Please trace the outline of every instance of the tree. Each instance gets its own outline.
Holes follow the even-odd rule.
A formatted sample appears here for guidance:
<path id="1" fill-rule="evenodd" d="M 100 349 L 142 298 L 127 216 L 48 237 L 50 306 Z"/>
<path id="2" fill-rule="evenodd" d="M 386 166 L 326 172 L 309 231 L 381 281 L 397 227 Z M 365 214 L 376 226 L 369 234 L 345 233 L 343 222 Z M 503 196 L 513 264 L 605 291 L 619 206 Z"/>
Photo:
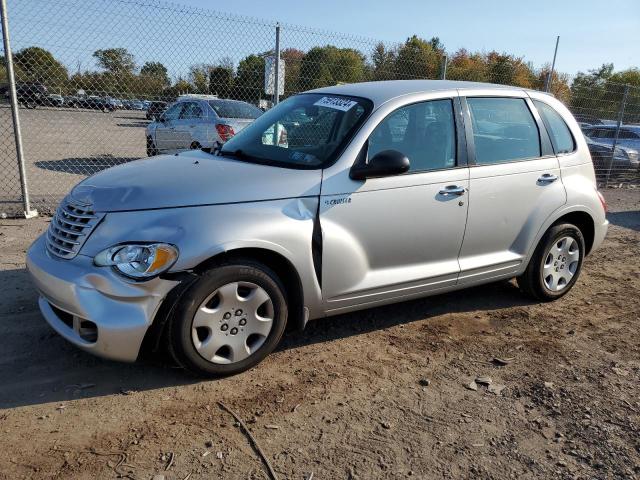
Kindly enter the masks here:
<path id="1" fill-rule="evenodd" d="M 392 50 L 387 49 L 383 43 L 379 42 L 375 47 L 371 57 L 372 59 L 372 63 L 371 76 L 372 80 L 390 80 L 396 78 L 395 66 L 396 62 L 396 53 Z"/>
<path id="2" fill-rule="evenodd" d="M 68 80 L 68 72 L 65 66 L 55 58 L 51 52 L 39 47 L 27 47 L 17 52 L 14 56 L 15 74 L 18 82 L 34 82 L 41 83 L 49 87 L 58 88 L 63 88 Z"/>
<path id="3" fill-rule="evenodd" d="M 214 65 L 208 64 L 199 64 L 197 65 L 192 65 L 189 70 L 189 80 L 195 89 L 196 92 L 205 94 L 209 93 L 209 78 L 211 70 L 215 69 Z"/>
<path id="4" fill-rule="evenodd" d="M 217 95 L 222 98 L 232 97 L 234 81 L 234 75 L 233 68 L 228 65 L 222 65 L 222 64 L 212 68 L 209 72 L 209 91 L 212 93 Z"/>
<path id="5" fill-rule="evenodd" d="M 531 88 L 536 84 L 536 79 L 531 66 L 524 63 L 523 59 L 509 54 L 492 51 L 486 56 L 487 70 L 487 80 L 491 83 L 519 86 L 527 88 Z"/>
<path id="6" fill-rule="evenodd" d="M 109 49 L 103 49 L 95 51 L 93 55 L 97 60 L 99 66 L 111 73 L 116 74 L 121 74 L 125 73 L 132 74 L 135 69 L 135 65 L 134 56 L 124 48 L 111 48 Z"/>
<path id="7" fill-rule="evenodd" d="M 151 79 L 153 79 L 159 82 L 164 86 L 170 85 L 170 81 L 167 68 L 163 64 L 159 62 L 146 62 L 142 67 L 140 71 L 141 77 L 145 77 Z"/>
<path id="8" fill-rule="evenodd" d="M 350 83 L 363 81 L 366 77 L 365 55 L 354 49 L 346 48 L 340 48 L 330 45 L 323 47 L 313 47 L 304 57 L 301 64 L 299 80 L 299 90 L 305 90 L 343 83 Z"/>
<path id="9" fill-rule="evenodd" d="M 396 66 L 397 78 L 410 78 L 433 79 L 438 77 L 440 66 L 442 59 L 442 52 L 434 49 L 434 43 L 439 46 L 439 41 L 436 37 L 429 42 L 414 35 L 407 39 L 405 43 L 399 47 L 396 62 Z"/>
<path id="10" fill-rule="evenodd" d="M 470 53 L 465 49 L 460 49 L 454 53 L 448 61 L 447 74 L 447 79 L 482 82 L 487 81 L 487 67 L 485 59 L 480 53 Z"/>
<path id="11" fill-rule="evenodd" d="M 264 86 L 265 61 L 264 56 L 252 54 L 239 61 L 234 86 L 234 98 L 257 104 L 257 101 L 263 97 Z"/>
<path id="12" fill-rule="evenodd" d="M 284 97 L 297 93 L 298 93 L 299 80 L 302 64 L 305 54 L 303 51 L 293 48 L 286 48 L 281 53 L 281 59 L 283 59 L 285 63 L 284 95 Z"/>

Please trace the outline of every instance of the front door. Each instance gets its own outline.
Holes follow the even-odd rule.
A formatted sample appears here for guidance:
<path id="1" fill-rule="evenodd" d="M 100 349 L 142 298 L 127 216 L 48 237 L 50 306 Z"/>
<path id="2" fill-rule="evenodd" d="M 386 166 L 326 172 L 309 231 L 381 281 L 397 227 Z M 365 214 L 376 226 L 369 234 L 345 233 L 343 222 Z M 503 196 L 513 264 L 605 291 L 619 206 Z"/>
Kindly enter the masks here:
<path id="1" fill-rule="evenodd" d="M 371 178 L 358 184 L 347 194 L 328 194 L 324 183 L 320 206 L 320 220 L 322 232 L 322 288 L 327 310 L 334 313 L 358 305 L 383 303 L 454 285 L 459 273 L 458 255 L 463 237 L 468 206 L 467 195 L 469 170 L 460 159 L 460 121 L 456 122 L 457 98 L 418 102 L 397 109 L 380 122 L 368 139 L 368 159 L 384 150 L 395 150 L 407 155 L 411 164 L 409 173 L 381 178 Z"/>
<path id="2" fill-rule="evenodd" d="M 519 270 L 529 250 L 532 241 L 547 218 L 567 201 L 558 162 L 540 118 L 532 103 L 525 98 L 505 97 L 477 97 L 467 99 L 467 130 L 474 154 L 470 156 L 470 182 L 468 219 L 460 257 L 461 273 L 459 283 L 463 284 L 503 277 Z"/>

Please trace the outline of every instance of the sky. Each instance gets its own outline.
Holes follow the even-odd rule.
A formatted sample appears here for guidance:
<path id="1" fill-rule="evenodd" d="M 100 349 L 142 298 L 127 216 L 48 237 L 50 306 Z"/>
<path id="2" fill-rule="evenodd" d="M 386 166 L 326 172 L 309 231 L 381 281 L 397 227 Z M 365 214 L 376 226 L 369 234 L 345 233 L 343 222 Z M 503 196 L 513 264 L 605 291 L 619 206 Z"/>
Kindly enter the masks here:
<path id="1" fill-rule="evenodd" d="M 341 47 L 356 48 L 369 56 L 378 39 L 388 44 L 401 43 L 414 34 L 427 39 L 437 35 L 450 54 L 463 47 L 470 51 L 499 51 L 520 56 L 537 68 L 552 61 L 556 37 L 561 36 L 556 66 L 557 70 L 571 75 L 613 62 L 617 71 L 640 65 L 640 0 L 537 0 L 526 4 L 517 0 L 422 0 L 393 1 L 383 0 L 358 1 L 354 0 L 249 0 L 230 2 L 205 0 L 86 0 L 8 0 L 9 28 L 14 51 L 34 45 L 47 49 L 72 72 L 97 69 L 93 52 L 99 49 L 121 47 L 132 53 L 138 67 L 149 61 L 158 61 L 166 65 L 172 79 L 187 76 L 190 66 L 203 63 L 212 64 L 228 57 L 236 65 L 245 56 L 270 50 L 274 44 L 274 22 L 282 22 L 282 48 L 297 48 L 307 50 L 315 46 L 331 44 Z"/>
<path id="2" fill-rule="evenodd" d="M 413 33 L 426 38 L 438 36 L 450 53 L 462 47 L 472 51 L 502 51 L 522 56 L 537 67 L 552 61 L 556 36 L 561 35 L 556 66 L 560 71 L 572 74 L 597 67 L 604 63 L 613 62 L 617 70 L 640 65 L 640 0 L 538 0 L 531 2 L 496 0 L 399 1 L 379 0 L 360 1 L 352 0 L 328 0 L 316 1 L 292 0 L 249 0 L 223 3 L 206 0 L 179 0 L 182 4 L 203 8 L 211 8 L 227 12 L 362 36 L 398 43 Z"/>

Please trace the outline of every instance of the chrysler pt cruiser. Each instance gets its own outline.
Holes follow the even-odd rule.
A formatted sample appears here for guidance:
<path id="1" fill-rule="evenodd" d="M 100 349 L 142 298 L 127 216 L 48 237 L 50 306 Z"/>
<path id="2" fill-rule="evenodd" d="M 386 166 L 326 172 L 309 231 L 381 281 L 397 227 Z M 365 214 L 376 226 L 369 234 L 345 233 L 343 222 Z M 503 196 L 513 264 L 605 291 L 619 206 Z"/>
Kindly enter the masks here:
<path id="1" fill-rule="evenodd" d="M 591 158 L 579 126 L 562 103 L 547 94 L 512 87 L 448 81 L 389 81 L 327 87 L 290 97 L 266 113 L 220 148 L 188 151 L 136 161 L 105 170 L 79 183 L 61 203 L 47 230 L 28 250 L 27 265 L 40 295 L 39 306 L 47 322 L 68 341 L 89 352 L 114 360 L 135 361 L 142 349 L 167 349 L 181 366 L 200 375 L 234 374 L 256 365 L 277 346 L 287 326 L 302 328 L 309 320 L 515 277 L 522 291 L 540 301 L 558 300 L 576 284 L 585 257 L 602 243 L 607 229 L 604 199 L 597 190 Z"/>

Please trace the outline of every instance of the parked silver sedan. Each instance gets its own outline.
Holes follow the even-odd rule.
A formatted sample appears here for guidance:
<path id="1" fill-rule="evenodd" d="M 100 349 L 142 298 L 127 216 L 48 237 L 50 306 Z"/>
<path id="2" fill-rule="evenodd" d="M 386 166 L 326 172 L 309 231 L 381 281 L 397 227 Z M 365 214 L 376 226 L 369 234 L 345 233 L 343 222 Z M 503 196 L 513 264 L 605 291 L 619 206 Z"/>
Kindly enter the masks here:
<path id="1" fill-rule="evenodd" d="M 146 130 L 147 146 L 147 155 L 152 156 L 162 153 L 173 153 L 181 150 L 190 149 L 211 148 L 217 143 L 224 143 L 238 133 L 262 114 L 261 109 L 242 101 L 222 99 L 209 95 L 184 95 L 179 98 L 177 102 L 167 108 L 158 118 L 148 125 Z"/>
<path id="2" fill-rule="evenodd" d="M 604 199 L 597 190 L 588 147 L 576 121 L 560 102 L 543 93 L 501 86 L 447 81 L 390 81 L 328 87 L 293 96 L 264 114 L 215 152 L 193 151 L 124 164 L 96 174 L 77 185 L 60 205 L 48 231 L 29 248 L 26 264 L 40 293 L 39 306 L 46 320 L 62 336 L 84 350 L 115 360 L 135 361 L 143 344 L 154 348 L 166 347 L 180 365 L 203 376 L 239 373 L 257 364 L 277 346 L 287 326 L 303 328 L 309 320 L 516 277 L 523 292 L 540 301 L 552 301 L 568 293 L 577 282 L 586 255 L 602 244 L 607 228 Z"/>

